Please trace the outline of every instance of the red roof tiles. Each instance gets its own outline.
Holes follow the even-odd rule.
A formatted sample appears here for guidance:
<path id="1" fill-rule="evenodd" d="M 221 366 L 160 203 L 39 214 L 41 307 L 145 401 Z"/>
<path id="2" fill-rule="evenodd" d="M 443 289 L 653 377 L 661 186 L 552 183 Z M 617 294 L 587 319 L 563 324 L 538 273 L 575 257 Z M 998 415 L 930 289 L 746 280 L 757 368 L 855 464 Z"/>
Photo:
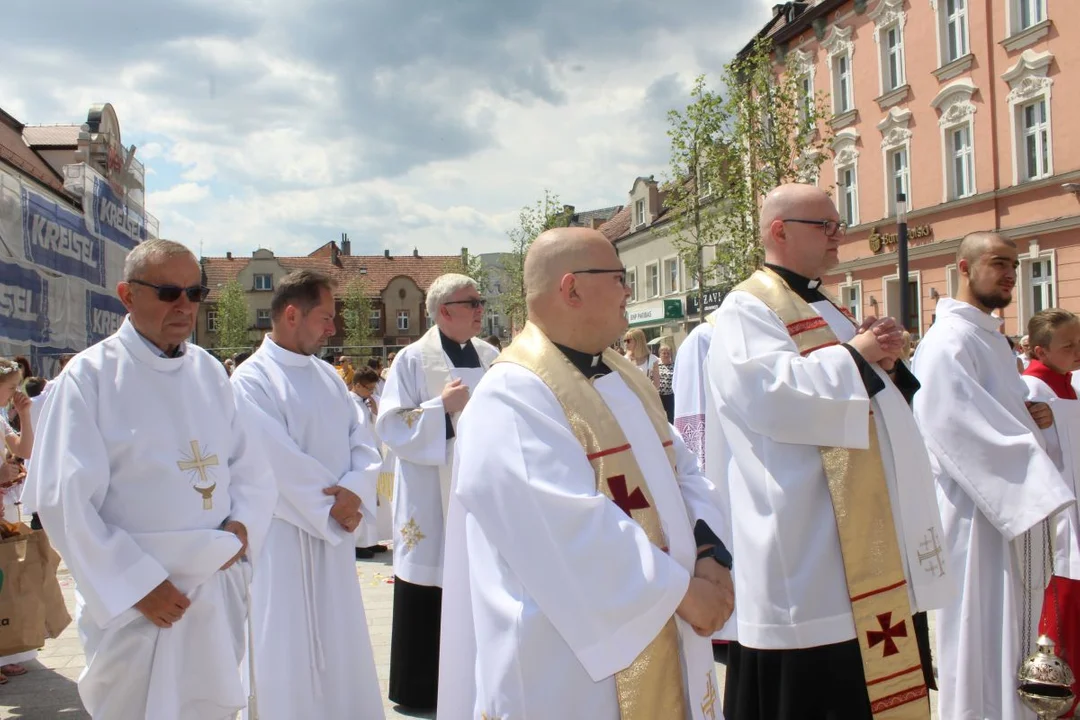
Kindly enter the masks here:
<path id="1" fill-rule="evenodd" d="M 62 179 L 54 169 L 33 149 L 24 142 L 22 134 L 24 126 L 11 116 L 0 110 L 0 159 L 22 173 L 35 179 L 65 198 L 69 197 L 64 190 Z"/>

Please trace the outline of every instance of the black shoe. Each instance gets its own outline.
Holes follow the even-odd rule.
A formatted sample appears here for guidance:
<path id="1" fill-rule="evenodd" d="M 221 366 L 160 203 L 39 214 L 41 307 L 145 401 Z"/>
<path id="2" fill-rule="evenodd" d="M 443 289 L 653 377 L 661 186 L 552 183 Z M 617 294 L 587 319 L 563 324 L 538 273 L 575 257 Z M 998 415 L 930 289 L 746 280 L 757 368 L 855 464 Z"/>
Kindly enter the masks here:
<path id="1" fill-rule="evenodd" d="M 388 552 L 388 548 L 385 546 L 380 544 L 376 544 L 365 549 L 371 552 L 377 554 Z"/>
<path id="2" fill-rule="evenodd" d="M 374 553 L 370 549 L 366 548 L 361 548 L 357 547 L 359 548 L 355 548 L 355 557 L 357 560 L 364 559 L 371 559 L 374 557 Z"/>

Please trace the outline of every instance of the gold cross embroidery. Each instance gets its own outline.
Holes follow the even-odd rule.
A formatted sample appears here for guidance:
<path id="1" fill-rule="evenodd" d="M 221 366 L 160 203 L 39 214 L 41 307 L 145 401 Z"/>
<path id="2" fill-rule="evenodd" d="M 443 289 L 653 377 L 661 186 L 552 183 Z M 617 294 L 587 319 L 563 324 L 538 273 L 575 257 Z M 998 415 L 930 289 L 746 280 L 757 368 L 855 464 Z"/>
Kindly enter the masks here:
<path id="1" fill-rule="evenodd" d="M 709 671 L 707 674 L 707 682 L 706 693 L 701 705 L 703 715 L 711 720 L 716 720 L 715 705 L 717 699 L 716 688 L 714 681 L 714 675 L 715 671 Z"/>
<path id="2" fill-rule="evenodd" d="M 418 408 L 414 409 L 401 411 L 402 417 L 408 428 L 411 429 L 418 420 L 423 412 L 423 408 Z"/>
<path id="3" fill-rule="evenodd" d="M 208 468 L 220 465 L 216 455 L 203 456 L 197 440 L 192 440 L 190 443 L 192 455 L 190 459 L 178 461 L 177 465 L 181 471 L 195 473 L 198 477 L 198 481 L 192 488 L 203 497 L 203 510 L 212 510 L 212 495 L 216 487 L 216 481 L 207 486 L 209 481 L 207 472 Z"/>
<path id="4" fill-rule="evenodd" d="M 402 536 L 405 545 L 408 551 L 413 550 L 418 545 L 420 541 L 426 537 L 421 531 L 414 518 L 410 518 L 407 524 L 401 528 L 400 532 Z"/>

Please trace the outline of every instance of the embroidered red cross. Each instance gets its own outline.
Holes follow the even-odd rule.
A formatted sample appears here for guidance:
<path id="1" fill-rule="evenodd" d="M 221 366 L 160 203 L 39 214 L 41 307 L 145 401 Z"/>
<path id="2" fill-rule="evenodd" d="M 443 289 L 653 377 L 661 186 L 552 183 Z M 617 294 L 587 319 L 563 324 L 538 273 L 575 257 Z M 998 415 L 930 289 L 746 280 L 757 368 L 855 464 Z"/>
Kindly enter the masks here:
<path id="1" fill-rule="evenodd" d="M 872 648 L 879 644 L 884 643 L 884 658 L 899 653 L 899 649 L 893 639 L 895 637 L 907 637 L 906 621 L 902 620 L 895 625 L 891 625 L 891 611 L 876 616 L 882 631 L 867 631 L 868 646 Z"/>
<path id="2" fill-rule="evenodd" d="M 628 493 L 625 475 L 618 475 L 609 478 L 608 483 L 614 503 L 630 517 L 632 510 L 647 509 L 650 505 L 640 487 Z"/>

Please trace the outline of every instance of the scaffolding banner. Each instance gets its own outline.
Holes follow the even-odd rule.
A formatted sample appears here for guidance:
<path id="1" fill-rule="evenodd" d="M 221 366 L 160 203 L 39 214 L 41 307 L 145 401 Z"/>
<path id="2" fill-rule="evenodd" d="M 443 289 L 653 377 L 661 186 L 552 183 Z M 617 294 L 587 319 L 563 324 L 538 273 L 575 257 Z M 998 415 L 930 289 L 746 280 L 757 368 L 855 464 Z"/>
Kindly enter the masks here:
<path id="1" fill-rule="evenodd" d="M 49 282 L 40 272 L 15 264 L 0 261 L 0 333 L 13 341 L 43 343 L 49 335 L 48 301 Z"/>
<path id="2" fill-rule="evenodd" d="M 90 289 L 86 289 L 86 308 L 87 346 L 95 344 L 116 332 L 126 316 L 127 311 L 122 302 L 112 294 L 106 294 Z"/>
<path id="3" fill-rule="evenodd" d="M 95 285 L 102 286 L 105 280 L 101 240 L 87 232 L 83 217 L 53 200 L 29 190 L 24 186 L 22 190 L 23 238 L 26 258 L 31 262 L 62 274 L 81 278 Z"/>

